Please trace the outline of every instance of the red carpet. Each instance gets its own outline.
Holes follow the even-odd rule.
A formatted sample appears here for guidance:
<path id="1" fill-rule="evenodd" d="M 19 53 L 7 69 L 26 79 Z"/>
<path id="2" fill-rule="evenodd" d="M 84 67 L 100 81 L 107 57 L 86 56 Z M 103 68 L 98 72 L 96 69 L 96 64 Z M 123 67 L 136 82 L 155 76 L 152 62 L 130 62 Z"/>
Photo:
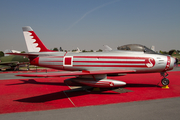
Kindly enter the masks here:
<path id="1" fill-rule="evenodd" d="M 0 114 L 5 113 L 20 112 L 31 111 L 46 110 L 64 108 L 73 107 L 77 107 L 95 105 L 99 105 L 117 103 L 136 101 L 148 100 L 175 97 L 180 97 L 180 81 L 179 74 L 180 76 L 180 71 L 176 71 L 174 72 L 168 72 L 169 74 L 168 78 L 170 81 L 170 86 L 169 84 L 170 89 L 163 89 L 157 85 L 162 79 L 159 73 L 147 74 L 132 74 L 124 76 L 118 77 L 108 77 L 111 79 L 120 80 L 125 82 L 128 84 L 124 88 L 133 91 L 126 93 L 120 93 L 112 91 L 113 90 L 98 92 L 87 92 L 83 91 L 75 92 L 63 92 L 66 90 L 70 90 L 68 86 L 64 84 L 64 80 L 68 77 L 56 78 L 45 78 L 27 79 L 5 80 L 0 80 Z M 161 86 L 161 84 L 158 85 Z"/>

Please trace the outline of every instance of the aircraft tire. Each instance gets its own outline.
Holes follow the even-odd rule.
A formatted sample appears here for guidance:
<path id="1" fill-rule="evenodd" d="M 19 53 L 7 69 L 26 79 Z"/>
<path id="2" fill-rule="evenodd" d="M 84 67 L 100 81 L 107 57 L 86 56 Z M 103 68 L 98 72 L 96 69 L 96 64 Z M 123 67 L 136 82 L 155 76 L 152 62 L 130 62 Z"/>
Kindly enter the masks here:
<path id="1" fill-rule="evenodd" d="M 161 81 L 162 85 L 168 85 L 169 83 L 169 79 L 165 78 L 164 77 Z"/>

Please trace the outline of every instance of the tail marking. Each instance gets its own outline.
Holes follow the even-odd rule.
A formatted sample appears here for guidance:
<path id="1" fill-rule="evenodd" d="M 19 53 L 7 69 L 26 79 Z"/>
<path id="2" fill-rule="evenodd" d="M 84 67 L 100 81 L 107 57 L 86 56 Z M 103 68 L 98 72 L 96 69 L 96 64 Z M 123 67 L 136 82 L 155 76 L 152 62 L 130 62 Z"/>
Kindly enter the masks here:
<path id="1" fill-rule="evenodd" d="M 35 33 L 31 27 L 27 26 L 22 28 L 23 30 L 24 35 L 28 51 L 29 52 L 55 52 L 46 48 L 48 47 L 46 47 Z"/>

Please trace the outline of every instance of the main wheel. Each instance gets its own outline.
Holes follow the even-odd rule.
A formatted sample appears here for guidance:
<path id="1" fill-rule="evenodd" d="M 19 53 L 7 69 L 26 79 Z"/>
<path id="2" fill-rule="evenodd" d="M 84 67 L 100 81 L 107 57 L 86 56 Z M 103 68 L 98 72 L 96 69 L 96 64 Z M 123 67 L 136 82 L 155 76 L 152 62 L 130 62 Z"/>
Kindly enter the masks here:
<path id="1" fill-rule="evenodd" d="M 169 80 L 167 78 L 163 78 L 161 81 L 162 85 L 168 85 L 169 84 Z"/>

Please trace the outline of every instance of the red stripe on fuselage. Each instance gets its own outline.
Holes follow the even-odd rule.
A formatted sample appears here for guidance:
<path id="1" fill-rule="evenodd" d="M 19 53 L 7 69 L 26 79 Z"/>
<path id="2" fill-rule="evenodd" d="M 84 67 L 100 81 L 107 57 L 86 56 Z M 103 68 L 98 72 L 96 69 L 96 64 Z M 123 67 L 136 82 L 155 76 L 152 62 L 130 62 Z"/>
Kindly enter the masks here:
<path id="1" fill-rule="evenodd" d="M 43 62 L 64 62 L 62 61 L 40 61 Z"/>
<path id="2" fill-rule="evenodd" d="M 73 56 L 73 58 L 91 58 L 104 59 L 145 59 L 148 57 L 129 57 L 115 56 Z"/>
<path id="3" fill-rule="evenodd" d="M 142 63 L 142 64 L 146 62 L 144 61 L 72 61 L 75 63 L 134 63 L 132 64 L 137 63 Z"/>
<path id="4" fill-rule="evenodd" d="M 143 68 L 148 66 L 144 65 L 73 65 L 73 67 L 142 67 L 140 68 L 144 67 Z"/>
<path id="5" fill-rule="evenodd" d="M 64 58 L 64 56 L 43 56 L 43 58 Z"/>
<path id="6" fill-rule="evenodd" d="M 75 64 L 72 65 L 72 67 L 133 67 L 146 68 L 150 68 L 154 66 L 155 64 L 155 60 L 153 58 L 147 57 L 128 57 L 112 56 L 73 56 L 73 57 L 75 61 L 71 61 Z M 44 61 L 40 61 L 43 62 L 54 62 L 59 63 L 57 62 L 61 63 L 64 61 L 60 60 L 62 61 L 54 60 L 46 60 Z M 62 57 L 66 57 L 64 56 L 54 56 L 57 57 L 61 58 Z M 88 64 L 89 62 L 89 65 L 85 65 L 80 63 L 86 63 Z M 90 59 L 87 61 L 83 60 L 83 58 L 87 60 L 88 57 Z M 108 63 L 113 64 L 117 64 L 115 65 L 107 65 Z M 109 59 L 118 59 L 114 61 L 113 61 Z M 80 61 L 79 61 L 76 59 L 80 58 Z M 94 60 L 95 57 L 98 60 Z M 80 65 L 76 65 L 77 62 Z M 91 62 L 91 58 L 93 59 Z M 102 60 L 99 59 L 104 59 Z M 108 60 L 105 60 L 106 59 Z M 93 64 L 90 64 L 91 63 Z"/>

